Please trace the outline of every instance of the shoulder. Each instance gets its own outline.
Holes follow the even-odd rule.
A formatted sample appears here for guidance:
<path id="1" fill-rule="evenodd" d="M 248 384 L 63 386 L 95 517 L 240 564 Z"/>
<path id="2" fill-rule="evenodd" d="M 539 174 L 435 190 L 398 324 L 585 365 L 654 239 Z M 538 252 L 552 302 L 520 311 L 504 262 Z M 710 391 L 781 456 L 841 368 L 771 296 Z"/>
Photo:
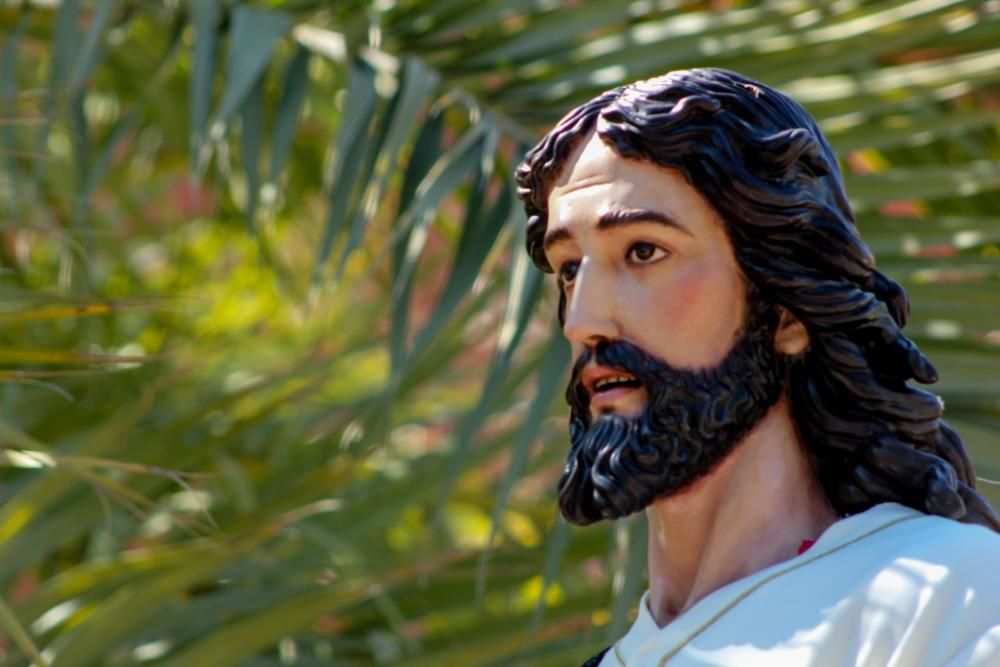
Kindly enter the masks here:
<path id="1" fill-rule="evenodd" d="M 978 553 L 993 555 L 1000 554 L 1000 534 L 982 526 L 962 523 L 956 520 L 925 514 L 911 508 L 894 503 L 882 503 L 862 513 L 845 518 L 833 525 L 819 540 L 835 546 L 834 552 L 853 545 L 888 556 L 912 553 L 935 559 L 950 560 L 966 558 Z"/>
<path id="2" fill-rule="evenodd" d="M 880 563 L 872 572 L 873 576 L 855 590 L 858 614 L 867 639 L 883 645 L 895 664 L 979 665 L 979 659 L 996 660 L 996 637 L 1000 629 L 1000 578 L 995 571 L 1000 560 L 1000 535 L 984 527 L 933 516 L 917 515 L 857 545 L 881 553 Z"/>
<path id="3" fill-rule="evenodd" d="M 895 559 L 918 559 L 931 564 L 960 568 L 960 574 L 992 579 L 996 579 L 994 571 L 976 568 L 975 565 L 994 565 L 1000 562 L 1000 534 L 978 525 L 972 525 L 936 516 L 918 515 L 911 520 L 902 523 L 886 533 L 883 539 L 889 541 Z"/>
<path id="4" fill-rule="evenodd" d="M 1000 536 L 984 528 L 926 515 L 902 506 L 886 504 L 832 525 L 808 552 L 715 593 L 693 610 L 702 616 L 723 609 L 725 614 L 690 642 L 684 654 L 690 665 L 809 664 L 926 667 L 978 667 L 997 663 L 997 638 L 1000 626 L 1000 576 L 995 576 L 1000 557 Z M 823 656 L 823 662 L 810 662 L 810 656 Z"/>
<path id="5" fill-rule="evenodd" d="M 843 547 L 830 564 L 837 568 L 844 567 L 855 572 L 859 585 L 866 586 L 865 580 L 881 593 L 893 593 L 893 599 L 903 602 L 908 598 L 902 591 L 910 591 L 921 600 L 925 599 L 927 588 L 949 588 L 954 591 L 975 589 L 1000 600 L 1000 577 L 995 576 L 996 563 L 1000 563 L 1000 534 L 981 526 L 965 524 L 950 519 L 926 515 L 901 506 L 888 504 L 869 511 L 870 516 L 852 522 L 851 535 L 844 535 L 839 546 Z"/>

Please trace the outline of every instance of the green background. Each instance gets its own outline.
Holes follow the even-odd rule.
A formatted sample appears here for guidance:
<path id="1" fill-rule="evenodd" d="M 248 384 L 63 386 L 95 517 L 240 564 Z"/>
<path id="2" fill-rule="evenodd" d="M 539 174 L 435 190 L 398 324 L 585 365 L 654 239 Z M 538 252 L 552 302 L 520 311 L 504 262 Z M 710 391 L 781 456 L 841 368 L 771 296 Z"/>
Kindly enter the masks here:
<path id="1" fill-rule="evenodd" d="M 643 587 L 644 522 L 572 530 L 557 518 L 553 495 L 566 447 L 565 370 L 570 358 L 554 324 L 555 293 L 522 253 L 523 216 L 510 176 L 525 149 L 568 108 L 613 85 L 689 65 L 727 66 L 779 87 L 809 106 L 841 157 L 860 228 L 883 270 L 907 287 L 914 305 L 908 332 L 938 367 L 947 418 L 963 437 L 982 477 L 1000 480 L 1000 3 L 927 0 L 804 2 L 384 0 L 365 2 L 175 0 L 5 1 L 0 4 L 0 603 L 0 665 L 208 665 L 577 665 L 621 633 Z M 1000 486 L 981 483 L 982 492 L 1000 506 Z"/>

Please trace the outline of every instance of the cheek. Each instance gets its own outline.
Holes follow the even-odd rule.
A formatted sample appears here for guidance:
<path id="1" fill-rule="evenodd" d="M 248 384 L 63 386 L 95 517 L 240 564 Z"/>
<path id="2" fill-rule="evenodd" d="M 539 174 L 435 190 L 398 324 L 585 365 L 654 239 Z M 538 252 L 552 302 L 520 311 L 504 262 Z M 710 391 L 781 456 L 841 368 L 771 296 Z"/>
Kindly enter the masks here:
<path id="1" fill-rule="evenodd" d="M 706 325 L 713 317 L 717 299 L 715 290 L 708 286 L 697 271 L 682 271 L 675 277 L 662 301 L 663 307 L 655 309 L 660 324 L 665 327 L 660 331 L 669 331 L 689 344 L 694 336 L 707 334 Z"/>
<path id="2" fill-rule="evenodd" d="M 634 321 L 642 323 L 642 329 L 635 331 L 635 335 L 649 346 L 650 350 L 672 363 L 695 368 L 715 365 L 726 355 L 735 340 L 743 318 L 742 287 L 737 278 L 723 274 L 714 274 L 697 266 L 691 266 L 674 272 L 669 281 L 658 286 L 648 285 L 643 291 L 642 303 L 635 304 L 631 309 L 637 316 Z"/>

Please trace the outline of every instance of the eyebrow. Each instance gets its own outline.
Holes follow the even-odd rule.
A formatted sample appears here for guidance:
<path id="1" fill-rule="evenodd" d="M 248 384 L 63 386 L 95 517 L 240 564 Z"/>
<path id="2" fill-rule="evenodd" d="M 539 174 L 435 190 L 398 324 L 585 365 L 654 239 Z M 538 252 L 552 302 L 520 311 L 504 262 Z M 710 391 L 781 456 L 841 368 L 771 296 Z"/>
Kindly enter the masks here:
<path id="1" fill-rule="evenodd" d="M 691 231 L 669 215 L 658 211 L 647 209 L 627 209 L 625 210 L 610 211 L 601 215 L 597 223 L 597 229 L 601 231 L 619 227 L 645 223 L 655 223 L 665 225 L 691 236 Z M 554 244 L 572 239 L 574 234 L 566 227 L 559 227 L 552 230 L 545 235 L 543 243 L 544 250 L 548 250 Z"/>

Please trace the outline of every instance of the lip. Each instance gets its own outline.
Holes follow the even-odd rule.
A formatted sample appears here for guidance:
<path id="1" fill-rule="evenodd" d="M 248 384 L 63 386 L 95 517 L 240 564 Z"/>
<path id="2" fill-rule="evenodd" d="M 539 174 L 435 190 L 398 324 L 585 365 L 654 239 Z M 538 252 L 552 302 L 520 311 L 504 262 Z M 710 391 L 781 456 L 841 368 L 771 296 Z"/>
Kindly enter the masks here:
<path id="1" fill-rule="evenodd" d="M 602 411 L 614 408 L 617 403 L 634 392 L 640 391 L 642 387 L 620 387 L 600 392 L 595 392 L 595 384 L 604 378 L 621 375 L 635 376 L 625 371 L 599 366 L 588 366 L 581 372 L 581 382 L 587 392 L 591 409 L 595 411 Z"/>
<path id="2" fill-rule="evenodd" d="M 614 411 L 618 403 L 635 392 L 641 391 L 639 387 L 621 387 L 602 392 L 596 394 L 592 393 L 590 397 L 590 406 L 591 410 L 597 412 Z"/>

